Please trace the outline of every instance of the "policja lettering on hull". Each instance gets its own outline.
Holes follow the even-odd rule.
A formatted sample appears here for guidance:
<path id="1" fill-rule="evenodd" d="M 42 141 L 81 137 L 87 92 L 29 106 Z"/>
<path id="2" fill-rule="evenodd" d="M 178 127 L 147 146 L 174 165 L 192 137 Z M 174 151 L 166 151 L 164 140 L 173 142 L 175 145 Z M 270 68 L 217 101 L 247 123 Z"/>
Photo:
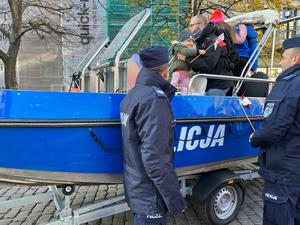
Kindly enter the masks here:
<path id="1" fill-rule="evenodd" d="M 184 150 L 185 149 L 190 151 L 198 148 L 201 149 L 205 149 L 211 147 L 219 146 L 223 146 L 224 144 L 225 128 L 225 124 L 222 124 L 218 125 L 211 125 L 209 126 L 206 138 L 199 139 L 200 134 L 201 136 L 202 130 L 201 126 L 194 126 L 189 129 L 189 131 L 187 126 L 182 127 L 180 132 L 179 139 L 177 147 L 174 147 L 174 152 L 179 152 Z"/>

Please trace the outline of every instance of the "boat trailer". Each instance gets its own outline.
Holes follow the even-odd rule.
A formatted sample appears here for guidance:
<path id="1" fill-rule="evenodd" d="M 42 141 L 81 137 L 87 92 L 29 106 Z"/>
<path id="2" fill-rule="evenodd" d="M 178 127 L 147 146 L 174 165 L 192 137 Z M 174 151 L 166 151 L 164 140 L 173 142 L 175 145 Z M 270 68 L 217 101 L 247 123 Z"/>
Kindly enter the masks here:
<path id="1" fill-rule="evenodd" d="M 77 225 L 100 219 L 130 210 L 125 200 L 125 194 L 115 196 L 107 199 L 104 199 L 76 209 L 71 209 L 71 204 L 70 197 L 75 190 L 74 185 L 50 185 L 48 188 L 48 192 L 10 200 L 0 201 L 0 209 L 7 209 L 17 207 L 21 207 L 27 205 L 45 202 L 52 200 L 55 205 L 57 219 L 42 223 L 39 225 Z M 190 175 L 188 176 L 179 177 L 181 188 L 181 192 L 184 197 L 193 195 L 197 196 L 198 194 L 192 189 L 199 184 L 199 175 Z M 222 173 L 228 171 L 232 172 L 233 177 L 237 177 L 243 180 L 251 180 L 259 177 L 256 166 L 251 164 L 246 169 L 234 170 L 235 171 L 220 169 L 218 174 L 223 176 Z M 226 185 L 228 185 L 228 180 L 225 176 L 223 181 L 218 183 L 223 183 L 224 185 L 218 185 L 218 189 L 222 189 Z M 210 180 L 200 181 L 206 183 L 211 181 L 211 177 Z M 202 191 L 201 196 L 208 195 Z M 196 181 L 193 183 L 186 181 Z M 217 171 L 212 171 L 211 173 L 215 173 Z M 209 172 L 204 174 L 210 174 Z"/>

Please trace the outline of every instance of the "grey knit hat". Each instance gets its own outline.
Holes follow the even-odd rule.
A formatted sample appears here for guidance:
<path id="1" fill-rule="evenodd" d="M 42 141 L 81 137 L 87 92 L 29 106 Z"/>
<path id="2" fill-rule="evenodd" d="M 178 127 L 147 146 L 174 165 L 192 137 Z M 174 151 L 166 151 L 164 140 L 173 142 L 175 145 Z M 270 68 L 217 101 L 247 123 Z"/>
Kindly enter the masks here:
<path id="1" fill-rule="evenodd" d="M 183 30 L 180 37 L 180 42 L 183 42 L 190 39 L 194 40 L 193 33 L 191 31 L 187 30 Z"/>

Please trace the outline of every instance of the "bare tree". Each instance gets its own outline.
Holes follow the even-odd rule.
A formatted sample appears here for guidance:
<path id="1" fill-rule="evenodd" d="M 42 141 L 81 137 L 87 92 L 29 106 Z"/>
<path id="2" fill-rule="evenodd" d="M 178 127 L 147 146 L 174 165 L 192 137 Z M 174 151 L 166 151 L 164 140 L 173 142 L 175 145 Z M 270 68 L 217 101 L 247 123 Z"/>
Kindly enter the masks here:
<path id="1" fill-rule="evenodd" d="M 236 5 L 241 4 L 239 3 L 244 3 L 248 0 L 225 0 L 221 1 L 207 0 L 192 0 L 192 9 L 193 15 L 208 13 L 208 14 L 213 10 L 217 9 L 221 9 L 227 17 L 233 16 L 232 15 L 232 11 L 236 11 Z"/>
<path id="2" fill-rule="evenodd" d="M 74 7 L 79 7 L 71 0 L 63 0 L 65 1 L 55 0 L 50 1 L 44 0 L 6 0 L 0 2 L 0 16 L 1 20 L 0 28 L 0 32 L 7 41 L 7 48 L 0 49 L 0 56 L 5 66 L 5 85 L 7 89 L 17 89 L 18 85 L 16 75 L 16 64 L 22 38 L 26 33 L 31 32 L 43 40 L 47 35 L 57 43 L 62 44 L 62 38 L 69 35 L 74 36 L 81 36 L 74 29 L 63 27 L 61 21 L 72 16 L 71 12 Z"/>
<path id="3" fill-rule="evenodd" d="M 191 2 L 193 15 L 201 14 L 205 13 L 209 13 L 213 10 L 217 9 L 221 9 L 227 17 L 232 17 L 235 13 L 240 12 L 240 13 L 261 9 L 268 8 L 280 10 L 285 7 L 292 7 L 292 0 L 283 0 L 285 1 L 279 0 L 190 0 Z"/>

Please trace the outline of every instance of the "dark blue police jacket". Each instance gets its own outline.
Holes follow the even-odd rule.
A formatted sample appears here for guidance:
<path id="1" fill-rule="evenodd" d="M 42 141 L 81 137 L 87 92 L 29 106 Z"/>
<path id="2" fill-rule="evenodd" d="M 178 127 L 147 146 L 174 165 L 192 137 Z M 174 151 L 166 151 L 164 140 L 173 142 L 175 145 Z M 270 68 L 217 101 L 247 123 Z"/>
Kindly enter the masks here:
<path id="1" fill-rule="evenodd" d="M 128 94 L 122 102 L 120 110 L 124 160 L 124 180 L 125 194 L 129 207 L 136 213 L 146 215 L 165 214 L 168 210 L 172 215 L 181 212 L 185 207 L 185 201 L 180 192 L 179 182 L 174 170 L 173 163 L 173 128 L 175 124 L 170 104 L 170 101 L 176 90 L 168 81 L 164 80 L 160 74 L 146 69 L 142 69 L 137 78 L 136 85 Z"/>
<path id="2" fill-rule="evenodd" d="M 260 128 L 256 131 L 251 139 L 251 143 L 253 147 L 261 147 L 262 149 L 259 156 L 260 165 L 260 169 L 259 173 L 267 180 L 271 182 L 292 186 L 300 186 L 300 63 L 286 70 L 280 74 L 276 81 L 276 83 L 266 100 L 264 111 L 264 119 Z"/>

